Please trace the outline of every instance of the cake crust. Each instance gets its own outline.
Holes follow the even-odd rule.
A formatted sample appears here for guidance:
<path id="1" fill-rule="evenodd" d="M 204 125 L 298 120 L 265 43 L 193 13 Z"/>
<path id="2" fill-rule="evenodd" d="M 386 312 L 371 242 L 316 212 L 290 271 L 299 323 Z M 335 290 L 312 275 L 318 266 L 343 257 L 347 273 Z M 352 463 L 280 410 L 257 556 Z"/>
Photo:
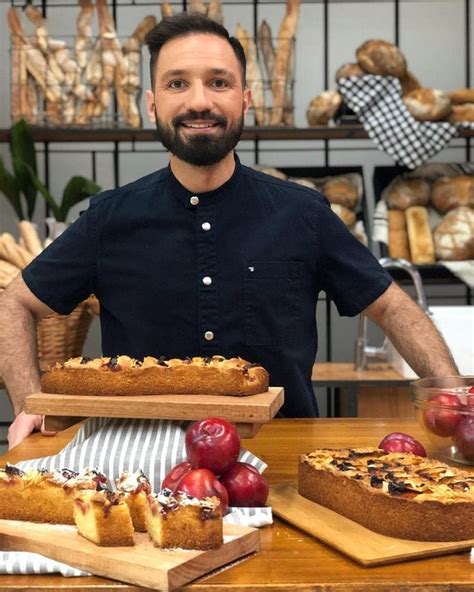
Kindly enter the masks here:
<path id="1" fill-rule="evenodd" d="M 225 359 L 221 355 L 208 358 L 169 359 L 146 357 L 143 361 L 125 356 L 91 359 L 80 357 L 71 359 L 63 363 L 58 363 L 44 373 L 41 380 L 43 392 L 64 394 L 103 395 L 145 395 L 168 394 L 198 394 L 244 396 L 267 392 L 269 383 L 269 377 L 267 371 L 259 365 L 250 363 L 240 358 Z"/>
<path id="2" fill-rule="evenodd" d="M 298 491 L 302 496 L 341 514 L 378 533 L 399 538 L 427 541 L 452 541 L 474 539 L 474 475 L 437 461 L 425 459 L 409 453 L 397 453 L 385 454 L 381 449 L 343 449 L 339 450 L 321 449 L 299 457 Z"/>

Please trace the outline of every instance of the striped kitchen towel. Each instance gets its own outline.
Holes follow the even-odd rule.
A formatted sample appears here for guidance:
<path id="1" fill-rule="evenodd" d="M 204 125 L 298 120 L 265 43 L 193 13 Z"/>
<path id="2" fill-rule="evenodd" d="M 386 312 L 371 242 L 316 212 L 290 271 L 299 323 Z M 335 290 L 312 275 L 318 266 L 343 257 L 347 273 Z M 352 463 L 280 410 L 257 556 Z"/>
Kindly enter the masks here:
<path id="1" fill-rule="evenodd" d="M 109 485 L 113 490 L 115 481 L 123 471 L 134 472 L 140 468 L 147 475 L 154 491 L 158 491 L 165 475 L 177 464 L 186 460 L 185 443 L 185 432 L 188 422 L 166 420 L 91 418 L 86 421 L 68 445 L 57 454 L 16 463 L 16 466 L 24 470 L 32 468 L 44 468 L 51 470 L 63 467 L 78 471 L 88 467 L 95 467 L 107 475 L 110 481 Z M 17 574 L 51 573 L 57 572 L 67 576 L 91 575 L 74 568 L 33 553 L 3 552 L 0 556 L 0 573 Z M 258 527 L 272 523 L 272 512 L 270 507 L 262 508 L 230 508 L 230 512 L 224 518 L 223 522 Z M 242 448 L 239 461 L 250 463 L 263 473 L 267 465 L 249 451 Z"/>

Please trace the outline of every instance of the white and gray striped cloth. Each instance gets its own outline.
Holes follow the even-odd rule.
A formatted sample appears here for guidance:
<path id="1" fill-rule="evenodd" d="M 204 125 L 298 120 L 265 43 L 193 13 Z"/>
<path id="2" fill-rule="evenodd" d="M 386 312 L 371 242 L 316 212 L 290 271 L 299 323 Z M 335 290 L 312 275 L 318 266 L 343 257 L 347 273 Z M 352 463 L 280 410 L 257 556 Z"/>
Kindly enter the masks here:
<path id="1" fill-rule="evenodd" d="M 148 477 L 154 491 L 159 490 L 162 481 L 167 472 L 177 464 L 186 460 L 184 439 L 187 423 L 167 420 L 92 418 L 86 421 L 68 445 L 59 454 L 16 463 L 16 466 L 24 470 L 31 468 L 44 468 L 51 470 L 64 467 L 77 471 L 89 467 L 96 467 L 108 476 L 110 481 L 109 486 L 113 489 L 115 480 L 124 471 L 134 472 L 141 468 Z M 33 553 L 0 551 L 0 574 L 22 574 L 59 573 L 67 577 L 74 576 L 91 575 L 75 568 Z M 223 522 L 258 527 L 273 523 L 271 507 L 262 508 L 230 508 L 230 512 L 224 518 Z M 268 466 L 249 451 L 242 449 L 239 460 L 253 465 L 262 473 Z"/>
<path id="2" fill-rule="evenodd" d="M 342 78 L 337 82 L 339 90 L 349 108 L 355 112 L 370 137 L 380 149 L 392 157 L 396 163 L 412 168 L 419 166 L 443 149 L 457 133 L 459 128 L 467 128 L 474 129 L 474 123 L 466 123 L 452 124 L 448 122 L 420 122 L 414 119 L 402 99 L 402 92 L 400 82 L 397 78 L 388 76 L 366 75 L 361 77 L 354 76 Z"/>

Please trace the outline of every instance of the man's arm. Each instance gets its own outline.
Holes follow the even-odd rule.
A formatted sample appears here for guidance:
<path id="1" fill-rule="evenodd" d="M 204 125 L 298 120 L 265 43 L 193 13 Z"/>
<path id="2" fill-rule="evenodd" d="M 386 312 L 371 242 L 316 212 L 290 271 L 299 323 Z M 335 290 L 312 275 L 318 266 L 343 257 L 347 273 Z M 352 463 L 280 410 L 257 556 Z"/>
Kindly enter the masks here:
<path id="1" fill-rule="evenodd" d="M 433 323 L 418 305 L 400 288 L 393 282 L 388 289 L 364 311 L 364 314 L 382 328 L 387 336 L 402 356 L 420 377 L 435 376 L 458 375 L 459 371 L 443 338 Z"/>
<path id="2" fill-rule="evenodd" d="M 41 428 L 42 422 L 41 416 L 33 415 L 26 415 L 23 411 L 24 402 L 27 395 L 40 390 L 40 379 L 37 354 L 36 335 L 36 325 L 45 316 L 53 311 L 33 295 L 20 274 L 8 287 L 0 297 L 0 374 L 5 384 L 13 406 L 16 417 L 10 428 L 8 437 L 11 448 L 20 442 L 34 430 Z"/>

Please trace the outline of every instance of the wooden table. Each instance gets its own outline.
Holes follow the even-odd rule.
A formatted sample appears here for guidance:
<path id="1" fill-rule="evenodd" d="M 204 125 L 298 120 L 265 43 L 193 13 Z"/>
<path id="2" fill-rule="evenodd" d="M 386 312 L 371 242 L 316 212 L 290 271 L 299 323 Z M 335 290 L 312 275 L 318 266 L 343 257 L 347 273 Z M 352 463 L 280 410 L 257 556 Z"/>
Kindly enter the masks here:
<path id="1" fill-rule="evenodd" d="M 313 367 L 312 376 L 312 383 L 314 387 L 327 387 L 336 389 L 335 414 L 333 415 L 355 417 L 359 416 L 360 388 L 365 386 L 381 388 L 385 391 L 386 387 L 407 387 L 412 379 L 405 378 L 387 364 L 370 364 L 366 370 L 356 371 L 353 363 L 345 363 L 329 362 L 321 363 L 317 362 Z M 378 396 L 378 413 L 374 414 L 383 417 L 389 414 L 380 411 L 386 411 L 390 406 Z M 404 413 L 393 413 L 398 417 L 412 414 Z M 390 392 L 384 392 L 383 396 L 393 396 Z M 345 399 L 341 397 L 341 389 L 346 395 Z M 373 408 L 373 400 L 369 403 Z M 361 406 L 364 407 L 364 401 Z"/>
<path id="2" fill-rule="evenodd" d="M 232 592 L 249 591 L 274 592 L 367 592 L 376 591 L 431 592 L 474 591 L 474 565 L 470 564 L 468 553 L 414 561 L 380 567 L 364 568 L 306 534 L 275 518 L 274 525 L 261 529 L 262 551 L 251 558 L 198 581 L 186 588 L 198 592 Z M 276 420 L 264 426 L 255 438 L 243 443 L 270 465 L 265 473 L 270 483 L 295 482 L 298 455 L 318 447 L 375 446 L 386 433 L 397 430 L 405 431 L 422 440 L 429 450 L 428 443 L 414 420 L 381 420 L 350 418 L 344 419 L 292 420 Z M 137 591 L 136 587 L 97 577 L 64 578 L 60 575 L 0 576 L 0 590 L 21 592 L 71 590 L 79 592 Z M 51 439 L 35 434 L 0 459 L 0 464 L 54 453 L 61 449 L 72 436 L 76 428 L 72 427 Z"/>

